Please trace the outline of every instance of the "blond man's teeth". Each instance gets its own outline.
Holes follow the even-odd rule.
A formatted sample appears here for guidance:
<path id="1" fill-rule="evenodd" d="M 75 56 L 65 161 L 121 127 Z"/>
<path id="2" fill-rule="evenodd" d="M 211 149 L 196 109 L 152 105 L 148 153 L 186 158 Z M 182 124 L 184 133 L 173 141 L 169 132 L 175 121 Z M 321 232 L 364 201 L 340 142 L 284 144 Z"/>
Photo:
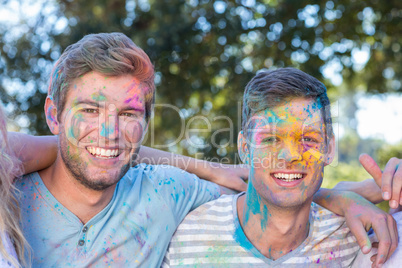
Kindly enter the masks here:
<path id="1" fill-rule="evenodd" d="M 117 156 L 118 156 L 118 149 L 107 149 L 98 147 L 94 147 L 90 146 L 91 147 L 87 147 L 88 152 L 95 156 L 95 157 L 106 158 L 113 158 Z"/>
<path id="2" fill-rule="evenodd" d="M 299 173 L 274 173 L 273 175 L 274 177 L 283 181 L 287 181 L 288 182 L 300 179 L 303 177 L 303 174 Z"/>

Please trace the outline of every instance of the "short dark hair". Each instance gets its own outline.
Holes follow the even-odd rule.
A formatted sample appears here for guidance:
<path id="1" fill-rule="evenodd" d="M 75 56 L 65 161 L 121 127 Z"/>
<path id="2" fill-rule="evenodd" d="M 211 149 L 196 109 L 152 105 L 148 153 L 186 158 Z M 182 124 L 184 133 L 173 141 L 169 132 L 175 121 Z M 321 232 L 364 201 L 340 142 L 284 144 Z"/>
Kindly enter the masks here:
<path id="1" fill-rule="evenodd" d="M 58 117 L 64 108 L 66 95 L 72 81 L 92 71 L 95 71 L 107 76 L 116 76 L 128 74 L 135 76 L 141 82 L 147 84 L 145 95 L 145 118 L 147 122 L 150 117 L 155 94 L 154 73 L 154 68 L 147 54 L 130 39 L 122 33 L 105 33 L 91 34 L 87 35 L 77 42 L 67 47 L 55 65 L 50 78 L 48 95 L 52 97 L 59 111 Z"/>
<path id="2" fill-rule="evenodd" d="M 281 68 L 270 71 L 261 71 L 256 74 L 246 86 L 243 98 L 242 121 L 242 129 L 244 134 L 248 137 L 248 124 L 251 117 L 256 113 L 265 109 L 277 107 L 285 102 L 295 98 L 311 98 L 318 103 L 321 111 L 326 129 L 326 133 L 327 143 L 333 136 L 333 132 L 331 115 L 330 110 L 330 102 L 327 93 L 326 87 L 320 81 L 298 69 L 292 68 Z"/>

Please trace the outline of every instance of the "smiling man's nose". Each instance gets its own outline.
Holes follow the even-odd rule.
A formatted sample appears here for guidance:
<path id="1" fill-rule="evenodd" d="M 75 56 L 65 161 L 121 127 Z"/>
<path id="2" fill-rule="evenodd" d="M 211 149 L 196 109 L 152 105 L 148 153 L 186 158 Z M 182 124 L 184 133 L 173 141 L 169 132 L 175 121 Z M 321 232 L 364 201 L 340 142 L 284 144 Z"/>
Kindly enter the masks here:
<path id="1" fill-rule="evenodd" d="M 108 140 L 117 140 L 119 136 L 119 127 L 118 116 L 115 114 L 108 114 L 104 120 L 101 124 L 100 131 L 100 136 Z"/>
<path id="2" fill-rule="evenodd" d="M 293 143 L 286 143 L 288 144 L 284 144 L 282 148 L 280 148 L 278 155 L 278 159 L 283 159 L 288 162 L 296 161 L 300 161 L 302 159 L 302 155 L 300 149 L 298 145 Z"/>
<path id="3" fill-rule="evenodd" d="M 117 140 L 119 136 L 119 126 L 118 111 L 113 103 L 108 103 L 110 104 L 106 105 L 105 114 L 101 115 L 100 121 L 101 119 L 100 132 L 100 136 L 105 139 L 108 140 Z"/>

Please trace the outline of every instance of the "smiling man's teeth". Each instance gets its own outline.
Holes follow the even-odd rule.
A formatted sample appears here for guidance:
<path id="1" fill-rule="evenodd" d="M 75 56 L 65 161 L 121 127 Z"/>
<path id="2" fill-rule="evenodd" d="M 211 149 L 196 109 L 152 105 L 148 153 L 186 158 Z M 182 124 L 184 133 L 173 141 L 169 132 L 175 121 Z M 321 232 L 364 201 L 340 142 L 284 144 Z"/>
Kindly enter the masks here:
<path id="1" fill-rule="evenodd" d="M 87 147 L 88 152 L 95 156 L 95 157 L 104 158 L 113 158 L 117 156 L 118 156 L 118 149 L 108 149 L 96 147 L 89 146 L 91 147 Z"/>
<path id="2" fill-rule="evenodd" d="M 274 173 L 273 175 L 274 177 L 283 181 L 287 181 L 288 182 L 300 179 L 303 177 L 303 174 L 299 173 L 290 173 L 292 174 L 286 173 Z"/>

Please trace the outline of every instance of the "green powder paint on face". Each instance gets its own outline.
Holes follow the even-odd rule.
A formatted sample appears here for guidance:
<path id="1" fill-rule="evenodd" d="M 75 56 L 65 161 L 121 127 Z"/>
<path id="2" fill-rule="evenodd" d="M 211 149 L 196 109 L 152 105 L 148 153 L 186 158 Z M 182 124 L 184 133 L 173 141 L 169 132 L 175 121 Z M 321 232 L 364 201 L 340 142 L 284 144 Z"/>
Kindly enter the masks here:
<path id="1" fill-rule="evenodd" d="M 106 101 L 106 97 L 102 95 L 98 97 L 97 101 Z"/>
<path id="2" fill-rule="evenodd" d="M 98 101 L 98 102 L 102 101 L 106 101 L 106 97 L 101 93 L 95 93 L 91 95 L 91 97 L 94 101 Z"/>

